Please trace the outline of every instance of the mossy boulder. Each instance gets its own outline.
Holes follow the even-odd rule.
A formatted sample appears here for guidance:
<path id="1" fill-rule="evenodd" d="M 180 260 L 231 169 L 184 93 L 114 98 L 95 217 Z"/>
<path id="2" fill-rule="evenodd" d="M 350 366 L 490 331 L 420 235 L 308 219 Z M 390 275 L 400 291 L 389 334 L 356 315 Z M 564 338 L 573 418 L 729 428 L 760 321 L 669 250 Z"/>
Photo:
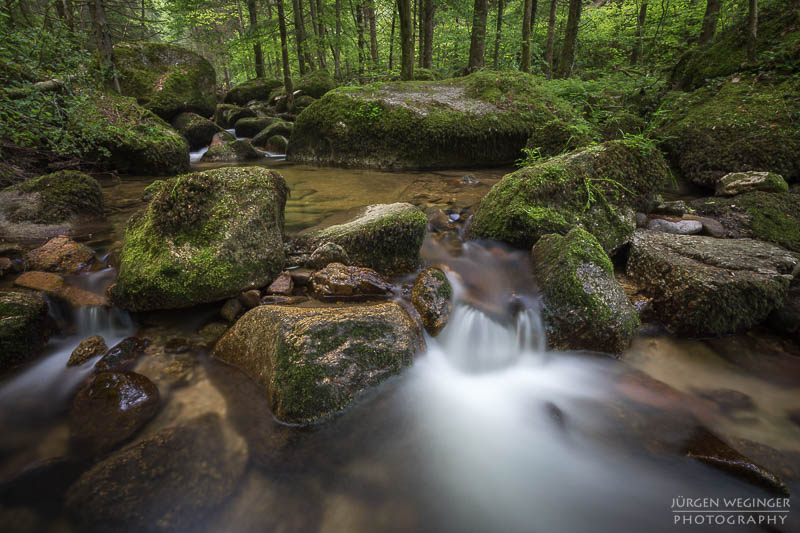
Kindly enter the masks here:
<path id="1" fill-rule="evenodd" d="M 269 152 L 281 154 L 285 154 L 287 149 L 288 144 L 288 140 L 285 136 L 279 135 L 273 135 L 267 139 L 264 148 Z"/>
<path id="2" fill-rule="evenodd" d="M 290 139 L 295 125 L 290 122 L 282 120 L 277 120 L 263 129 L 252 139 L 252 143 L 256 146 L 262 147 L 265 146 L 269 139 L 277 135 L 283 136 Z"/>
<path id="3" fill-rule="evenodd" d="M 432 267 L 422 271 L 416 278 L 411 295 L 412 303 L 419 314 L 426 331 L 433 336 L 437 336 L 447 324 L 453 307 L 453 289 L 444 271 L 436 267 Z"/>
<path id="4" fill-rule="evenodd" d="M 411 272 L 418 266 L 420 249 L 426 232 L 427 219 L 424 213 L 413 205 L 406 203 L 380 204 L 368 206 L 356 217 L 344 223 L 305 233 L 299 239 L 299 245 L 311 251 L 328 242 L 336 244 L 343 248 L 350 260 L 350 264 L 367 267 L 383 273 Z"/>
<path id="5" fill-rule="evenodd" d="M 151 175 L 174 175 L 189 169 L 189 146 L 186 140 L 156 115 L 138 105 L 134 99 L 110 94 L 95 93 L 90 95 L 77 106 L 66 127 L 78 134 L 91 140 L 92 145 L 85 147 L 85 157 L 124 174 Z"/>
<path id="6" fill-rule="evenodd" d="M 228 162 L 232 163 L 243 162 L 262 159 L 264 155 L 257 151 L 249 141 L 245 140 L 236 140 L 225 144 L 212 146 L 203 155 L 200 162 Z"/>
<path id="7" fill-rule="evenodd" d="M 320 98 L 336 87 L 336 83 L 327 71 L 323 70 L 314 70 L 299 79 L 293 89 L 299 90 L 301 95 L 306 95 L 316 99 Z"/>
<path id="8" fill-rule="evenodd" d="M 770 172 L 737 172 L 728 174 L 724 176 L 717 182 L 715 193 L 718 196 L 733 196 L 742 193 L 754 191 L 760 191 L 777 193 L 788 192 L 789 188 L 786 182 L 780 175 Z"/>
<path id="9" fill-rule="evenodd" d="M 653 309 L 657 317 L 675 333 L 698 336 L 727 334 L 747 329 L 764 321 L 772 311 L 782 306 L 792 279 L 800 270 L 800 257 L 772 244 L 750 239 L 717 239 L 712 237 L 676 235 L 638 229 L 631 244 L 626 272 L 653 300 Z"/>
<path id="10" fill-rule="evenodd" d="M 281 81 L 274 79 L 256 78 L 240 83 L 235 86 L 225 95 L 224 102 L 227 104 L 233 104 L 243 106 L 252 101 L 267 101 L 272 90 L 283 85 Z"/>
<path id="11" fill-rule="evenodd" d="M 300 95 L 293 99 L 291 111 L 294 113 L 298 113 L 312 104 L 317 99 L 313 97 L 308 95 Z"/>
<path id="12" fill-rule="evenodd" d="M 0 292 L 0 373 L 21 364 L 38 354 L 50 336 L 50 329 L 47 325 L 48 309 L 47 303 L 37 294 L 26 292 Z"/>
<path id="13" fill-rule="evenodd" d="M 800 181 L 800 121 L 800 80 L 789 80 L 779 83 L 758 82 L 751 78 L 743 78 L 714 85 L 689 93 L 670 93 L 657 116 L 655 126 L 658 135 L 665 139 L 662 144 L 673 163 L 690 182 L 713 189 L 719 179 L 730 172 L 753 171 L 773 172 L 782 175 L 788 183 Z"/>
<path id="14" fill-rule="evenodd" d="M 137 99 L 139 103 L 165 120 L 171 120 L 181 112 L 190 111 L 209 118 L 214 112 L 217 101 L 216 92 L 216 74 L 211 64 L 200 55 L 187 49 L 164 43 L 119 43 L 114 47 L 115 63 L 119 71 L 119 79 L 123 94 Z"/>
<path id="15" fill-rule="evenodd" d="M 360 392 L 381 382 L 410 364 L 414 355 L 424 348 L 421 331 L 396 302 L 386 302 L 375 305 L 358 305 L 343 307 L 310 308 L 274 305 L 257 307 L 244 315 L 219 341 L 213 351 L 213 357 L 239 367 L 266 389 L 271 409 L 277 418 L 285 422 L 302 423 L 318 421 L 348 406 Z"/>
<path id="16" fill-rule="evenodd" d="M 757 191 L 737 195 L 731 198 L 717 197 L 699 199 L 691 202 L 691 206 L 700 214 L 716 218 L 721 222 L 728 237 L 750 237 L 775 243 L 795 252 L 800 252 L 800 193 L 773 193 Z"/>
<path id="17" fill-rule="evenodd" d="M 603 249 L 594 236 L 581 228 L 575 228 L 565 235 L 551 234 L 543 236 L 532 249 L 532 262 L 535 275 L 543 294 L 543 317 L 549 345 L 554 348 L 602 351 L 616 354 L 626 349 L 637 332 L 640 324 L 638 315 L 619 283 L 615 280 L 613 265 Z"/>
<path id="18" fill-rule="evenodd" d="M 87 217 L 103 217 L 104 205 L 102 190 L 96 180 L 86 174 L 75 171 L 60 171 L 24 181 L 0 191 L 0 206 L 7 221 L 14 222 L 29 222 L 39 224 L 51 224 L 67 222 L 73 219 Z"/>
<path id="19" fill-rule="evenodd" d="M 236 136 L 241 137 L 246 137 L 250 138 L 254 137 L 266 128 L 276 122 L 280 122 L 280 119 L 273 117 L 248 117 L 237 120 L 234 126 Z"/>
<path id="20" fill-rule="evenodd" d="M 236 296 L 244 290 L 266 286 L 282 270 L 285 260 L 283 248 L 283 218 L 288 189 L 282 177 L 275 172 L 259 167 L 231 167 L 188 174 L 162 182 L 144 213 L 133 218 L 128 225 L 120 258 L 119 278 L 111 293 L 113 301 L 122 308 L 133 311 L 190 307 L 198 303 L 216 301 Z"/>
<path id="21" fill-rule="evenodd" d="M 569 103 L 559 98 L 539 78 L 519 72 L 481 71 L 466 77 L 440 81 L 375 83 L 360 87 L 341 87 L 330 92 L 304 110 L 297 118 L 287 153 L 288 160 L 342 166 L 396 169 L 445 168 L 504 165 L 516 162 L 529 139 L 554 119 L 560 118 L 568 123 L 585 124 Z M 547 144 L 547 136 L 541 135 L 542 146 Z"/>
<path id="22" fill-rule="evenodd" d="M 470 234 L 474 237 L 501 241 L 520 248 L 529 248 L 544 235 L 551 233 L 565 234 L 574 227 L 580 225 L 595 236 L 606 252 L 612 253 L 631 238 L 635 227 L 634 210 L 645 210 L 655 195 L 667 181 L 666 164 L 658 149 L 648 142 L 631 138 L 606 143 L 546 160 L 507 175 L 491 189 L 481 202 L 473 218 Z"/>
<path id="23" fill-rule="evenodd" d="M 214 135 L 223 130 L 212 121 L 192 112 L 185 112 L 180 114 L 173 120 L 172 124 L 176 131 L 185 137 L 189 144 L 190 150 L 197 150 L 209 145 Z"/>

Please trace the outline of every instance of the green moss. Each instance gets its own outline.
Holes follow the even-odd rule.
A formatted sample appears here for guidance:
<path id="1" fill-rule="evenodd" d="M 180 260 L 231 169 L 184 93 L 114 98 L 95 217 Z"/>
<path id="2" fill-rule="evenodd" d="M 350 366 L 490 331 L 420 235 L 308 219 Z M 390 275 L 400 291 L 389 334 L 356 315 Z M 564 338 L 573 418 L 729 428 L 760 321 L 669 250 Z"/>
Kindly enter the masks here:
<path id="1" fill-rule="evenodd" d="M 282 82 L 275 79 L 266 79 L 260 78 L 258 79 L 252 79 L 238 84 L 232 88 L 225 96 L 224 100 L 226 104 L 234 104 L 242 106 L 253 100 L 261 101 L 265 101 L 269 100 L 270 94 L 273 89 L 282 86 Z"/>
<path id="2" fill-rule="evenodd" d="M 35 193 L 39 194 L 38 208 L 34 210 L 26 209 L 18 211 L 7 210 L 6 215 L 13 222 L 29 221 L 43 224 L 63 222 L 77 216 L 103 216 L 103 196 L 99 184 L 91 177 L 83 173 L 74 171 L 61 171 L 31 179 L 5 190 L 26 193 Z"/>
<path id="3" fill-rule="evenodd" d="M 44 322 L 47 315 L 47 305 L 41 298 L 31 293 L 5 292 L 0 294 L 0 372 L 9 369 L 25 361 L 36 354 L 46 341 L 50 333 Z"/>
<path id="4" fill-rule="evenodd" d="M 213 122 L 194 113 L 189 112 L 185 112 L 178 115 L 173 121 L 173 125 L 177 131 L 187 139 L 191 150 L 196 150 L 209 145 L 214 135 L 223 130 Z"/>
<path id="5" fill-rule="evenodd" d="M 321 69 L 312 71 L 299 79 L 294 88 L 301 91 L 301 94 L 310 96 L 316 99 L 320 98 L 328 92 L 336 87 L 336 83 L 327 71 Z"/>
<path id="6" fill-rule="evenodd" d="M 254 137 L 266 128 L 276 122 L 283 122 L 278 117 L 247 117 L 237 120 L 234 127 L 237 136 L 242 137 Z"/>
<path id="7" fill-rule="evenodd" d="M 249 141 L 243 140 L 237 140 L 221 145 L 211 146 L 201 159 L 204 162 L 241 162 L 262 159 L 263 155 L 257 151 Z"/>

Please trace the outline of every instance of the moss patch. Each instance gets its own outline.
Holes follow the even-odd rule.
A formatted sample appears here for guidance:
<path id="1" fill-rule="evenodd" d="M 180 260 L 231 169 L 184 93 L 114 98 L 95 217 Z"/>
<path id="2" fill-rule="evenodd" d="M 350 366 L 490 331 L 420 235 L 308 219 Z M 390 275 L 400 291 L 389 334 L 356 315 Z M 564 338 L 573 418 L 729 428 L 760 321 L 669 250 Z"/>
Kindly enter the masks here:
<path id="1" fill-rule="evenodd" d="M 43 299 L 32 293 L 10 292 L 2 292 L 0 296 L 0 371 L 4 371 L 22 363 L 38 353 L 49 337 L 50 333 L 49 329 L 45 327 L 48 306 Z"/>
<path id="2" fill-rule="evenodd" d="M 269 100 L 270 94 L 273 89 L 282 86 L 282 82 L 276 79 L 263 79 L 252 79 L 238 84 L 232 88 L 225 96 L 224 100 L 226 104 L 233 104 L 242 106 L 253 100 L 260 101 L 265 101 Z"/>
<path id="3" fill-rule="evenodd" d="M 16 192 L 26 194 L 35 194 L 37 198 L 27 200 L 26 205 L 16 209 L 6 205 L 6 217 L 13 222 L 32 222 L 40 224 L 48 224 L 64 222 L 76 216 L 103 216 L 103 196 L 99 185 L 93 178 L 83 173 L 74 171 L 61 171 L 31 179 L 6 189 L 2 193 Z"/>

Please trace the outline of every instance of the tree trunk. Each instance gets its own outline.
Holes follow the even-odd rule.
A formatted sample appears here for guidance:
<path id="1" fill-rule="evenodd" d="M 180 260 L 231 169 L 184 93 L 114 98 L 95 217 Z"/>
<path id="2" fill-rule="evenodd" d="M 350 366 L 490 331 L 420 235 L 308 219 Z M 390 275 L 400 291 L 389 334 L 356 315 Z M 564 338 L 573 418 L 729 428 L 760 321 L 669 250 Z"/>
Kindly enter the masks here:
<path id="1" fill-rule="evenodd" d="M 318 58 L 321 69 L 327 69 L 327 61 L 325 51 L 325 42 L 327 33 L 328 33 L 324 23 L 324 5 L 322 0 L 316 0 L 317 5 L 318 27 L 318 35 L 319 40 L 318 44 L 319 56 Z M 312 4 L 315 0 L 311 0 Z"/>
<path id="2" fill-rule="evenodd" d="M 706 10 L 704 16 L 700 35 L 698 41 L 698 46 L 703 46 L 710 42 L 715 33 L 721 5 L 721 0 L 707 0 Z"/>
<path id="3" fill-rule="evenodd" d="M 574 53 L 578 32 L 582 6 L 582 0 L 570 0 L 568 17 L 564 41 L 559 58 L 558 69 L 557 67 L 556 78 L 566 78 L 570 77 L 574 58 Z"/>
<path id="4" fill-rule="evenodd" d="M 532 0 L 524 0 L 523 9 L 522 36 L 522 48 L 521 69 L 523 72 L 530 73 L 531 55 L 530 39 L 531 31 L 531 22 Z"/>
<path id="5" fill-rule="evenodd" d="M 416 31 L 418 44 L 417 45 L 417 53 L 418 67 L 422 68 L 423 64 L 424 34 L 424 21 L 423 4 L 424 0 L 415 0 L 415 18 L 417 25 Z"/>
<path id="6" fill-rule="evenodd" d="M 364 19 L 364 7 L 361 3 L 357 3 L 355 7 L 355 13 L 357 33 L 358 57 L 358 71 L 359 75 L 363 75 L 364 71 L 365 55 Z"/>
<path id="7" fill-rule="evenodd" d="M 747 58 L 748 62 L 755 62 L 757 54 L 757 41 L 758 19 L 758 0 L 749 0 L 748 27 L 747 54 Z"/>
<path id="8" fill-rule="evenodd" d="M 484 59 L 486 23 L 488 11 L 488 0 L 474 0 L 473 21 L 469 56 L 469 60 L 467 70 L 470 72 L 479 69 L 483 66 Z"/>
<path id="9" fill-rule="evenodd" d="M 88 5 L 91 14 L 97 49 L 100 58 L 104 67 L 110 69 L 115 89 L 118 93 L 121 93 L 120 85 L 115 71 L 113 46 L 110 35 L 107 20 L 104 3 L 105 0 L 89 0 Z"/>
<path id="10" fill-rule="evenodd" d="M 379 63 L 377 34 L 376 31 L 376 23 L 375 0 L 367 0 L 367 4 L 365 13 L 369 27 L 370 43 L 370 50 L 372 62 L 374 67 L 377 68 Z"/>
<path id="11" fill-rule="evenodd" d="M 292 0 L 293 8 L 293 14 L 295 30 L 295 36 L 300 76 L 305 75 L 306 71 L 304 48 L 303 44 L 305 39 L 304 32 L 304 25 L 302 19 L 302 9 L 299 0 Z"/>
<path id="12" fill-rule="evenodd" d="M 291 103 L 293 88 L 291 76 L 291 69 L 289 61 L 287 31 L 285 15 L 284 11 L 283 0 L 276 0 L 278 18 L 281 44 L 281 50 L 283 73 L 285 91 L 288 99 L 288 103 Z M 302 63 L 302 58 L 299 59 Z"/>
<path id="13" fill-rule="evenodd" d="M 401 80 L 413 80 L 414 56 L 414 39 L 413 20 L 411 10 L 411 0 L 397 0 L 400 22 L 401 44 L 402 55 L 401 62 Z"/>
<path id="14" fill-rule="evenodd" d="M 251 36 L 254 38 L 254 42 L 253 46 L 255 66 L 256 78 L 265 78 L 264 59 L 263 51 L 257 34 L 258 30 L 258 25 L 256 4 L 256 0 L 247 0 L 247 5 L 249 17 L 249 28 Z"/>
<path id="15" fill-rule="evenodd" d="M 501 40 L 502 30 L 502 25 L 504 6 L 504 0 L 498 0 L 497 7 L 497 20 L 495 40 L 493 58 L 493 68 L 498 70 L 499 66 L 499 52 Z"/>
<path id="16" fill-rule="evenodd" d="M 555 34 L 555 28 L 557 9 L 557 0 L 551 0 L 546 41 L 545 61 L 548 66 L 547 78 L 552 79 L 553 67 L 554 46 Z"/>
<path id="17" fill-rule="evenodd" d="M 334 59 L 334 75 L 337 80 L 341 80 L 342 76 L 340 59 L 342 26 L 341 21 L 341 0 L 335 0 L 335 33 L 336 41 L 332 48 Z"/>
<path id="18" fill-rule="evenodd" d="M 393 8 L 391 24 L 390 41 L 389 59 L 388 68 L 391 73 L 393 66 L 393 55 L 395 31 L 396 20 L 397 10 L 395 5 Z"/>
<path id="19" fill-rule="evenodd" d="M 648 0 L 641 0 L 641 4 L 637 19 L 636 41 L 632 52 L 631 61 L 632 65 L 636 65 L 642 56 L 644 27 L 645 23 L 648 4 Z"/>
<path id="20" fill-rule="evenodd" d="M 430 69 L 432 65 L 433 35 L 434 33 L 434 21 L 435 7 L 434 0 L 424 0 L 423 6 L 424 38 L 422 67 L 425 68 Z"/>

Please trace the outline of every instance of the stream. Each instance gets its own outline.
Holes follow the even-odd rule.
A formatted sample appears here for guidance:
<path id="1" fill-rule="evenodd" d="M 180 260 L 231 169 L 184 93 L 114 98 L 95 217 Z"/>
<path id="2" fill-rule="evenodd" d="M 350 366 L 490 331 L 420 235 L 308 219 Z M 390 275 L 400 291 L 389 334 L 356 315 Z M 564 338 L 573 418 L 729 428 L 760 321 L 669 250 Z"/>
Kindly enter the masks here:
<path id="1" fill-rule="evenodd" d="M 546 351 L 536 283 L 529 269 L 528 253 L 490 242 L 464 241 L 457 231 L 428 233 L 421 254 L 427 264 L 446 264 L 454 272 L 455 308 L 447 327 L 405 371 L 362 395 L 353 406 L 324 424 L 301 427 L 281 425 L 270 414 L 265 393 L 242 372 L 210 358 L 202 327 L 218 320 L 219 305 L 203 305 L 190 310 L 132 315 L 116 309 L 71 309 L 51 305 L 51 312 L 64 329 L 33 363 L 0 380 L 0 482 L 33 465 L 69 455 L 68 409 L 73 395 L 97 359 L 78 367 L 65 367 L 72 351 L 86 337 L 102 335 L 109 347 L 129 336 L 148 338 L 152 342 L 134 370 L 152 379 L 159 387 L 162 408 L 135 440 L 207 412 L 220 414 L 247 442 L 250 462 L 230 496 L 187 532 L 365 532 L 388 531 L 474 532 L 637 531 L 800 531 L 800 512 L 789 512 L 783 525 L 677 525 L 673 498 L 770 497 L 764 490 L 685 456 L 678 445 L 697 429 L 686 421 L 688 412 L 743 453 L 781 473 L 793 494 L 800 490 L 800 347 L 762 330 L 710 340 L 673 338 L 658 330 L 646 330 L 619 359 L 592 353 L 562 353 Z M 461 221 L 506 169 L 397 173 L 302 166 L 267 157 L 262 163 L 282 173 L 292 192 L 286 207 L 286 231 L 290 233 L 345 218 L 360 206 L 407 200 L 423 208 L 437 208 Z M 153 177 L 105 181 L 107 222 L 83 229 L 77 237 L 105 257 L 119 248 L 127 219 L 146 205 L 139 197 Z M 82 531 L 57 499 L 39 495 L 37 488 L 21 490 L 0 506 L 0 529 L 28 531 Z M 111 264 L 73 280 L 76 285 L 101 295 L 117 276 Z M 691 400 L 676 402 L 674 394 L 640 386 L 648 376 L 662 381 Z M 718 391 L 751 399 L 745 407 L 729 408 Z M 60 473 L 57 469 L 36 479 L 37 486 L 58 485 Z M 412 276 L 392 280 L 401 287 L 414 283 Z M 473 174 L 478 184 L 462 184 L 464 174 Z M 224 165 L 193 165 L 194 170 Z"/>

